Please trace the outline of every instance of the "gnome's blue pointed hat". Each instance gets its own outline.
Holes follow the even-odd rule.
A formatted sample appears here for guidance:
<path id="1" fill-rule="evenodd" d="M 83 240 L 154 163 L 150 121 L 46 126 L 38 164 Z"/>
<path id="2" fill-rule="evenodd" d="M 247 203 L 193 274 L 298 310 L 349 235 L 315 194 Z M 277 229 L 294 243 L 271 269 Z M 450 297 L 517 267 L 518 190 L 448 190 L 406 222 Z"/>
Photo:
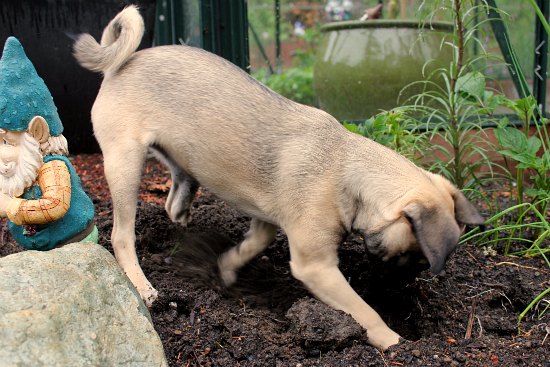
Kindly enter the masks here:
<path id="1" fill-rule="evenodd" d="M 26 55 L 20 42 L 15 37 L 9 37 L 6 41 L 0 63 L 0 128 L 9 130 L 24 131 L 28 129 L 28 124 L 34 116 L 41 116 L 49 123 L 50 135 L 55 136 L 60 135 L 64 130 L 52 97 L 44 82 L 38 75 L 33 65 Z"/>

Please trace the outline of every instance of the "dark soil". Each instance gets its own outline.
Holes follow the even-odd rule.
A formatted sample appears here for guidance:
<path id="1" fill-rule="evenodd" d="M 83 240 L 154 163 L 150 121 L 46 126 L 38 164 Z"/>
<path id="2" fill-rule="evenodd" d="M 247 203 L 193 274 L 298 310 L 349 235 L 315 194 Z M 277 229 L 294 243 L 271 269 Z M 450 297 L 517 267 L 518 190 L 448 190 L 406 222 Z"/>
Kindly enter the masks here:
<path id="1" fill-rule="evenodd" d="M 151 159 L 145 169 L 136 224 L 137 250 L 145 273 L 159 292 L 159 298 L 150 310 L 155 327 L 161 337 L 170 366 L 488 366 L 550 366 L 550 310 L 538 317 L 550 303 L 549 297 L 541 301 L 523 319 L 518 330 L 518 316 L 533 299 L 550 286 L 550 273 L 542 259 L 505 257 L 471 245 L 463 245 L 449 260 L 444 275 L 434 277 L 427 271 L 418 272 L 392 267 L 368 256 L 358 235 L 349 235 L 340 249 L 340 268 L 355 290 L 380 313 L 384 320 L 407 340 L 383 353 L 368 345 L 365 332 L 346 314 L 331 309 L 313 298 L 290 274 L 288 244 L 283 232 L 278 234 L 274 243 L 240 272 L 237 286 L 228 289 L 222 286 L 217 274 L 216 257 L 225 249 L 241 241 L 247 229 L 249 219 L 206 191 L 200 190 L 193 205 L 193 219 L 186 229 L 171 223 L 164 211 L 163 204 L 169 186 L 168 171 Z M 101 155 L 83 155 L 72 158 L 86 188 L 95 203 L 101 244 L 112 251 L 109 238 L 112 227 L 112 213 L 109 193 L 103 176 Z M 0 257 L 21 250 L 4 232 Z"/>

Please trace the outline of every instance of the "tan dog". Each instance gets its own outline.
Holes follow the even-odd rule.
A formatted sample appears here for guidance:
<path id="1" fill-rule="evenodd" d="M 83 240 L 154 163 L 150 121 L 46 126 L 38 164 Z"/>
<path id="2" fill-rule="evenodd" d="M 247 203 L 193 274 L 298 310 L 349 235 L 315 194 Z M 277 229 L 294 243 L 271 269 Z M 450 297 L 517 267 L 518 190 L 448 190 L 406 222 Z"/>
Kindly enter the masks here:
<path id="1" fill-rule="evenodd" d="M 237 270 L 272 243 L 278 226 L 285 231 L 290 243 L 291 271 L 318 298 L 334 308 L 350 313 L 367 331 L 370 343 L 380 349 L 398 343 L 400 337 L 387 326 L 376 312 L 356 294 L 338 268 L 337 249 L 345 233 L 356 229 L 364 233 L 368 250 L 386 259 L 401 255 L 408 251 L 421 251 L 430 263 L 432 272 L 439 273 L 459 240 L 462 224 L 483 224 L 483 218 L 456 188 L 440 176 L 424 171 L 391 150 L 346 130 L 339 122 L 323 111 L 295 103 L 273 92 L 227 61 L 203 50 L 186 46 L 162 46 L 135 52 L 144 31 L 143 21 L 135 7 L 128 7 L 116 16 L 105 29 L 100 45 L 89 34 L 81 35 L 74 47 L 76 59 L 87 69 L 104 72 L 104 81 L 92 110 L 94 132 L 104 154 L 105 170 L 113 200 L 114 216 L 112 243 L 118 261 L 149 306 L 156 299 L 157 293 L 145 277 L 136 257 L 134 228 L 137 196 L 141 172 L 148 149 L 153 147 L 171 169 L 173 184 L 165 207 L 172 221 L 187 223 L 190 204 L 199 183 L 252 217 L 251 227 L 243 242 L 219 258 L 220 273 L 227 284 L 234 282 Z"/>

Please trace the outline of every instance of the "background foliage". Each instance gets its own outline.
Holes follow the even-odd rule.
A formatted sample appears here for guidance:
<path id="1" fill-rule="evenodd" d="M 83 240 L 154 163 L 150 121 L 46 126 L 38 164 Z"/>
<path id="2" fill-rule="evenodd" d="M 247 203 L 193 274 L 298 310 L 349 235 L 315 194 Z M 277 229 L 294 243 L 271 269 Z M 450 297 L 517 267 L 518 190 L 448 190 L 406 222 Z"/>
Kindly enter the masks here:
<path id="1" fill-rule="evenodd" d="M 518 56 L 518 66 L 529 81 L 534 75 L 533 56 L 535 49 L 534 27 L 535 13 L 527 1 L 507 0 L 497 0 L 502 15 L 513 29 L 510 33 L 511 42 Z M 298 66 L 290 60 L 292 55 L 284 56 L 282 68 L 277 74 L 291 73 L 293 78 L 300 79 L 291 87 L 282 85 L 290 77 L 272 77 L 277 80 L 271 82 L 267 61 L 261 54 L 252 34 L 249 34 L 251 50 L 251 68 L 253 74 L 282 94 L 292 99 L 307 103 L 316 99 L 310 97 L 304 98 L 313 88 L 307 83 L 312 83 L 312 64 L 304 66 L 303 72 L 288 70 Z M 293 35 L 293 22 L 298 15 L 311 19 L 305 29 L 314 28 L 319 29 L 326 21 L 324 10 L 327 0 L 280 0 L 280 36 L 284 55 L 286 49 L 305 48 L 314 55 L 315 50 L 310 48 L 307 41 L 300 43 L 301 37 Z M 271 64 L 275 68 L 275 15 L 274 0 L 248 0 L 249 22 L 258 36 Z M 435 9 L 436 0 L 399 0 L 395 15 L 399 18 L 422 20 Z M 488 62 L 485 72 L 494 86 L 503 90 L 508 97 L 517 97 L 509 81 L 510 77 L 507 68 L 501 63 Z M 477 46 L 473 46 L 471 52 L 480 52 L 481 45 L 489 52 L 496 54 L 500 52 L 489 25 L 489 23 L 478 28 L 476 36 L 482 42 Z M 365 9 L 376 5 L 379 0 L 354 0 L 354 18 L 359 18 Z M 433 20 L 451 20 L 451 15 L 439 11 Z M 388 17 L 389 0 L 384 0 L 385 8 L 383 17 Z M 475 16 L 482 20 L 485 14 L 480 10 Z M 483 0 L 478 0 L 476 4 L 483 4 Z M 401 11 L 401 3 L 405 12 Z"/>

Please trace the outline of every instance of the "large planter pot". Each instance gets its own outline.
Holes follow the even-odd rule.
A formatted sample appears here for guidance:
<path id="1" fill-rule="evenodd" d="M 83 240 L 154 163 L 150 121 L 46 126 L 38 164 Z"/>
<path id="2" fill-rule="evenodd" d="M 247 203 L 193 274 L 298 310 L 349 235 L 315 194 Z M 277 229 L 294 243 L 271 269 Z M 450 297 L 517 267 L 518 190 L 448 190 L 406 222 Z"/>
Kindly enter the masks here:
<path id="1" fill-rule="evenodd" d="M 444 22 L 434 23 L 421 29 L 416 21 L 368 20 L 331 23 L 322 27 L 322 39 L 317 52 L 314 70 L 314 86 L 321 108 L 340 120 L 363 120 L 383 110 L 388 110 L 398 105 L 398 97 L 403 88 L 411 83 L 424 79 L 423 74 L 442 66 L 448 66 L 452 58 L 450 47 L 442 47 L 442 39 L 452 31 L 452 24 Z M 401 97 L 401 101 L 414 93 L 419 92 L 419 88 L 407 88 L 405 98 Z"/>

